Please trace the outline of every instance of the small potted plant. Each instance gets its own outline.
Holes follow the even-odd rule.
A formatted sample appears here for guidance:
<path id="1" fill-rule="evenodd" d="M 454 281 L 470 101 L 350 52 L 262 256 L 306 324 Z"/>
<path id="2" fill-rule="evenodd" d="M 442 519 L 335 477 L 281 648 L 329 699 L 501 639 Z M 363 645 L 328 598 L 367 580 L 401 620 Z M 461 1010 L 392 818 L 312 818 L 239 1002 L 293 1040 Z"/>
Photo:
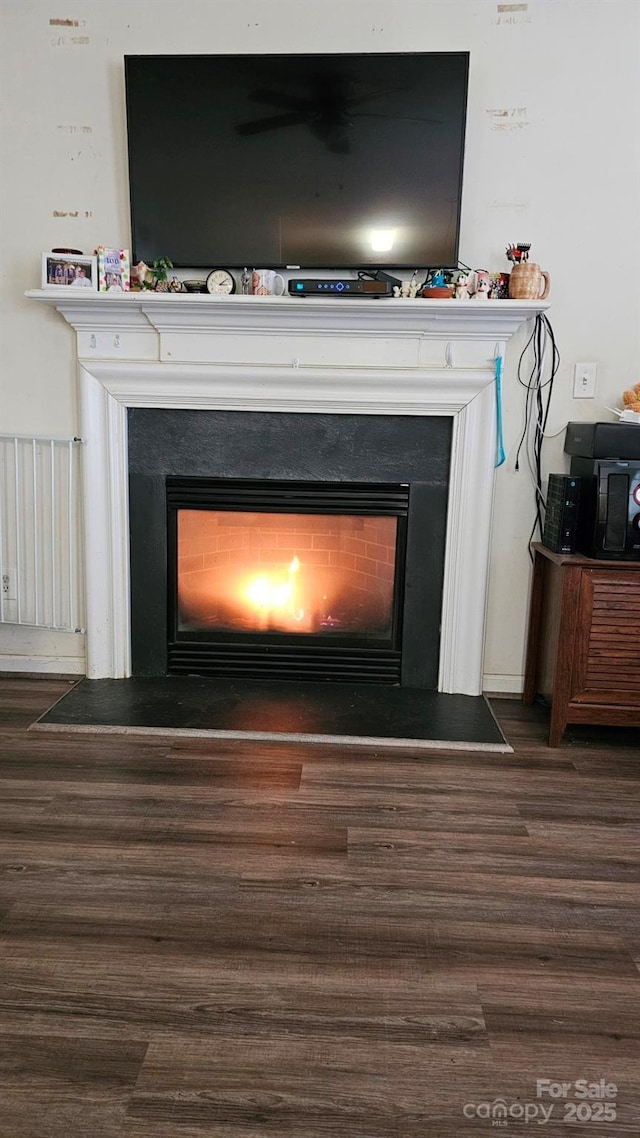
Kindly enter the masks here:
<path id="1" fill-rule="evenodd" d="M 165 257 L 159 257 L 152 262 L 151 271 L 154 282 L 152 286 L 156 291 L 163 292 L 169 291 L 168 271 L 174 268 L 171 260 Z"/>

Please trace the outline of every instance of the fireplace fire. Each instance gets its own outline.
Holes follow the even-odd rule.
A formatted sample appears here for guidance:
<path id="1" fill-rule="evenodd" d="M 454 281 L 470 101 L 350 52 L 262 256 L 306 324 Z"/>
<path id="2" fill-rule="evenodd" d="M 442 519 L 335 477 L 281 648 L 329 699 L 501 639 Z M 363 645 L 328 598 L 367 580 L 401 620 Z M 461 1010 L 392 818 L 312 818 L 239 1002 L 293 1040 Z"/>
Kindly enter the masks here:
<path id="1" fill-rule="evenodd" d="M 179 510 L 177 519 L 178 617 L 180 630 L 216 628 L 222 631 L 255 633 L 269 631 L 297 634 L 334 635 L 345 633 L 377 637 L 390 635 L 393 615 L 393 587 L 395 571 L 397 518 L 391 517 Z"/>

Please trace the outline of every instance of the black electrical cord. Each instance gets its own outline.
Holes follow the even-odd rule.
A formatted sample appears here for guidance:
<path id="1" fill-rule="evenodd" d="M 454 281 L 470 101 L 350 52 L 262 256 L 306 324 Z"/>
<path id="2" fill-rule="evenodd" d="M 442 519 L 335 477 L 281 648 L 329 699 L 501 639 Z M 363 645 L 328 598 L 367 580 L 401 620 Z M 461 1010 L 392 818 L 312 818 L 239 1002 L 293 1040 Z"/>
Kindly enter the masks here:
<path id="1" fill-rule="evenodd" d="M 443 272 L 447 284 L 452 284 L 456 274 L 461 270 L 470 274 L 473 270 L 462 262 L 458 260 L 456 268 L 426 268 L 426 277 L 418 287 L 418 292 L 428 286 L 435 272 Z M 385 280 L 394 284 L 402 285 L 402 281 L 395 276 L 380 268 L 371 270 L 363 269 L 357 270 L 357 279 Z M 416 278 L 420 270 L 417 267 L 412 274 L 412 281 Z"/>
<path id="2" fill-rule="evenodd" d="M 535 319 L 533 330 L 520 356 L 517 372 L 518 381 L 526 391 L 524 425 L 516 453 L 515 466 L 517 472 L 520 468 L 520 455 L 524 445 L 527 454 L 528 462 L 535 485 L 535 515 L 529 539 L 529 548 L 537 530 L 542 535 L 546 504 L 542 490 L 542 451 L 555 379 L 560 365 L 560 355 L 550 321 L 544 313 L 539 313 Z M 533 355 L 528 375 L 524 377 L 524 360 L 530 350 Z M 548 374 L 545 378 L 547 356 L 549 361 Z"/>
<path id="3" fill-rule="evenodd" d="M 402 282 L 399 278 L 379 268 L 374 270 L 370 270 L 362 269 L 357 271 L 357 280 L 365 280 L 384 281 L 400 285 Z"/>

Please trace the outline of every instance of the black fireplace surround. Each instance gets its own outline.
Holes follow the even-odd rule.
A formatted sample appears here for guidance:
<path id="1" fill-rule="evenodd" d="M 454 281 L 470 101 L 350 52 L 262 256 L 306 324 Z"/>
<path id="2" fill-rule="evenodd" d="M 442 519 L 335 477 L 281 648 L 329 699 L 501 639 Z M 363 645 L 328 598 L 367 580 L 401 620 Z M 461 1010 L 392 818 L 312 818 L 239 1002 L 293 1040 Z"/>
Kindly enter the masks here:
<path id="1" fill-rule="evenodd" d="M 133 677 L 162 677 L 184 669 L 171 664 L 171 649 L 175 635 L 173 584 L 174 568 L 168 488 L 176 481 L 197 480 L 196 487 L 206 480 L 237 480 L 305 486 L 319 483 L 408 485 L 405 557 L 399 579 L 402 592 L 399 607 L 401 618 L 396 637 L 398 667 L 377 677 L 373 668 L 371 680 L 431 691 L 437 689 L 440 627 L 451 441 L 451 417 L 141 409 L 128 411 L 132 672 Z M 285 679 L 305 674 L 294 669 Z"/>

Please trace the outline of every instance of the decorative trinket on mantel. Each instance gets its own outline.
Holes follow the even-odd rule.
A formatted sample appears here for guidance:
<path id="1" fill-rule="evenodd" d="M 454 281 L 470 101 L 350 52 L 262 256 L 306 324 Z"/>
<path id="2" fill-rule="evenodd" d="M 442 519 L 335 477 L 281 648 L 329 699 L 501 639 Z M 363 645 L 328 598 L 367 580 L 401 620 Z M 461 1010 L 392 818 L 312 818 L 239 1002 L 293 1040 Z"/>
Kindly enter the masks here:
<path id="1" fill-rule="evenodd" d="M 169 270 L 174 268 L 171 260 L 165 257 L 161 257 L 154 260 L 150 268 L 144 261 L 140 261 L 132 270 L 132 286 L 137 289 L 152 290 L 164 292 L 170 291 L 170 287 L 167 274 Z M 174 288 L 171 291 L 180 291 Z"/>

